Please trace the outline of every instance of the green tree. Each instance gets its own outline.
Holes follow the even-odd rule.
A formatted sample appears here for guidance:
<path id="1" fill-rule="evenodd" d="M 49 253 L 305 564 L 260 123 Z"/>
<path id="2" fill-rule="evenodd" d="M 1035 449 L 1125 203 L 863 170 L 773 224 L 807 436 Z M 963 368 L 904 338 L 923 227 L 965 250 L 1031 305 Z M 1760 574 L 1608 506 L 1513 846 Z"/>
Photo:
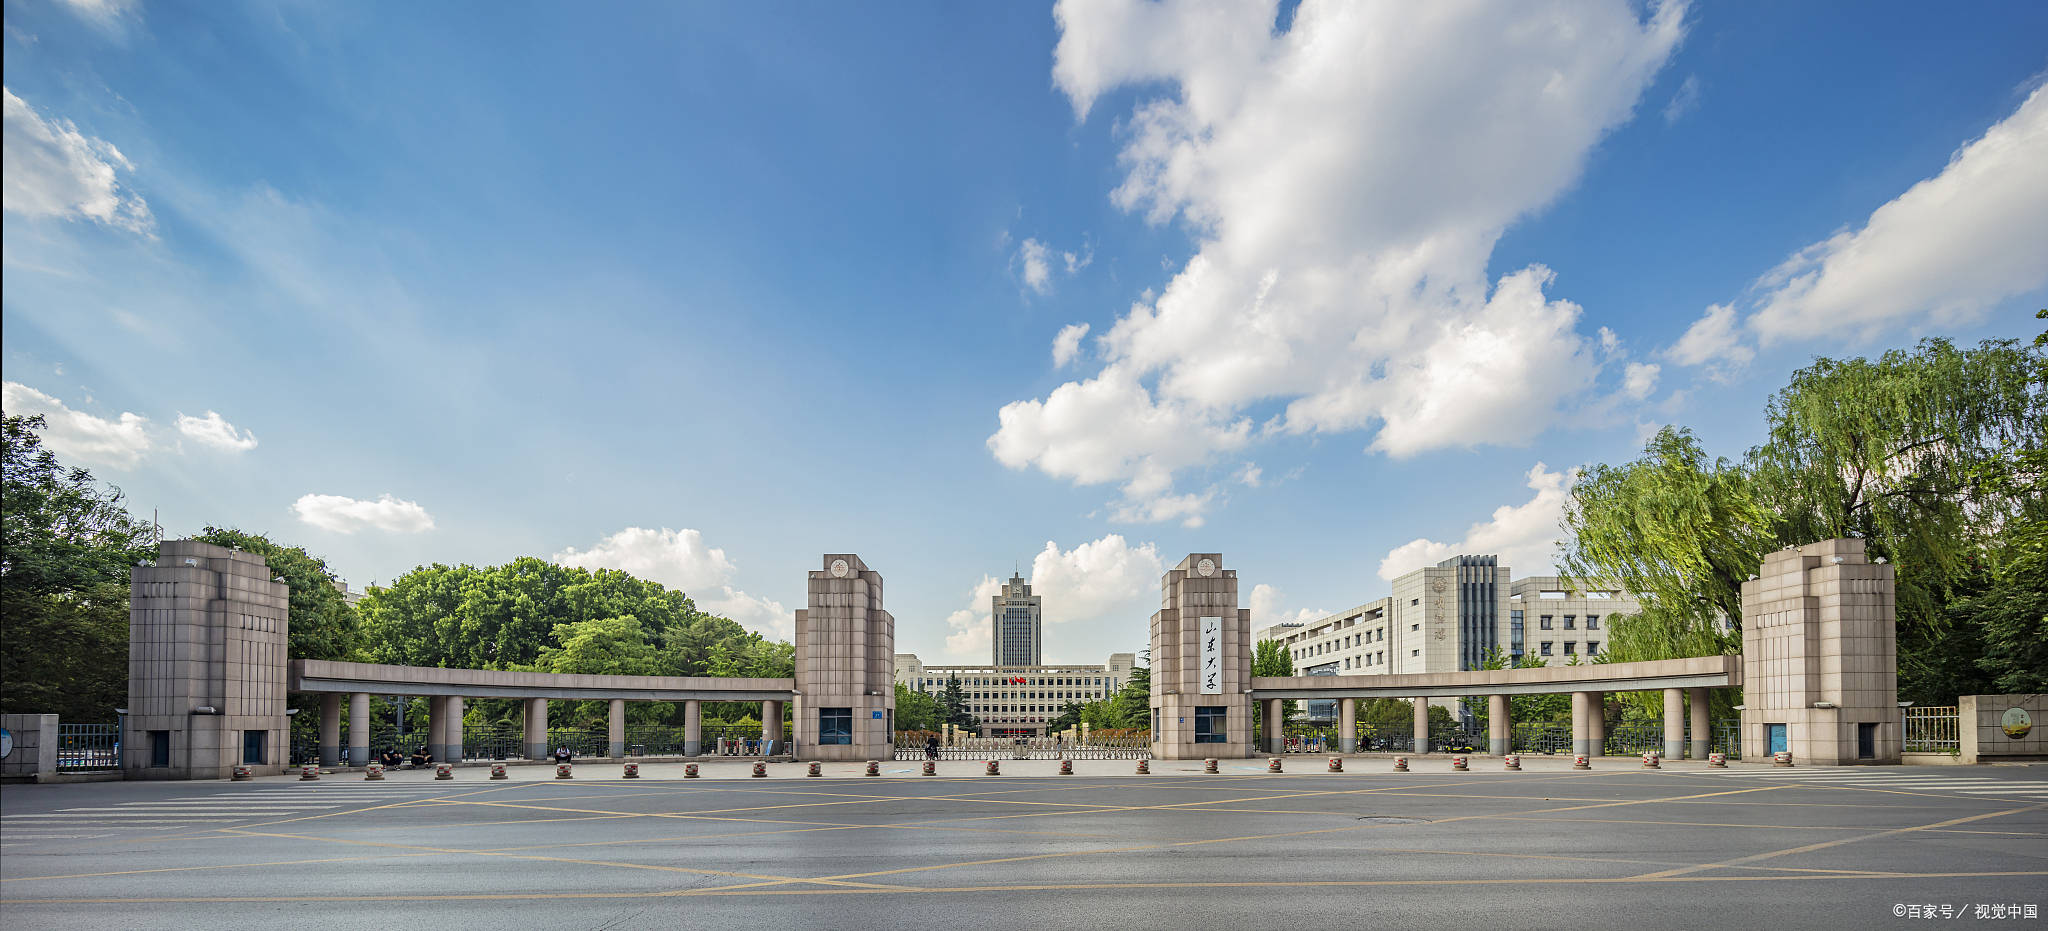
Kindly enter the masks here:
<path id="1" fill-rule="evenodd" d="M 1510 695 L 1508 699 L 1510 721 L 1515 724 L 1552 724 L 1570 720 L 1570 694 L 1534 694 L 1530 695 Z M 1477 668 L 1484 670 L 1495 670 L 1511 668 L 1544 668 L 1548 661 L 1536 656 L 1525 656 L 1518 662 L 1514 661 L 1497 645 L 1482 661 Z M 1491 710 L 1489 698 L 1485 696 L 1467 696 L 1464 701 L 1481 733 L 1487 733 Z M 1579 657 L 1573 656 L 1574 665 Z"/>
<path id="2" fill-rule="evenodd" d="M 1255 646 L 1252 659 L 1251 674 L 1255 677 L 1289 677 L 1295 674 L 1291 653 L 1281 642 L 1268 640 L 1258 642 Z M 1289 699 L 1282 702 L 1282 716 L 1284 721 L 1293 722 L 1301 715 L 1297 701 Z"/>
<path id="3" fill-rule="evenodd" d="M 1051 720 L 1047 726 L 1047 733 L 1053 733 L 1080 726 L 1084 721 L 1085 704 L 1080 702 L 1068 701 L 1062 707 L 1058 716 Z"/>
<path id="4" fill-rule="evenodd" d="M 1997 692 L 2011 694 L 2048 692 L 2048 521 L 2031 521 L 2017 529 L 1990 573 L 1991 583 L 1984 593 L 1958 600 L 1948 607 L 1950 627 L 1956 630 L 1982 630 L 1983 653 L 1977 664 Z"/>
<path id="5" fill-rule="evenodd" d="M 126 697 L 129 589 L 131 568 L 152 555 L 153 526 L 129 517 L 118 488 L 97 482 L 88 470 L 67 467 L 40 444 L 43 417 L 5 416 L 0 426 L 0 710 L 9 713 L 54 713 L 73 721 L 111 721 Z"/>
<path id="6" fill-rule="evenodd" d="M 273 574 L 283 579 L 288 587 L 289 656 L 294 659 L 353 660 L 361 638 L 356 612 L 336 585 L 336 578 L 323 559 L 310 554 L 302 547 L 280 545 L 262 535 L 210 526 L 193 539 L 262 555 Z"/>
<path id="7" fill-rule="evenodd" d="M 938 698 L 924 692 L 910 689 L 899 682 L 895 687 L 896 695 L 895 726 L 900 731 L 939 731 L 945 722 L 944 711 Z"/>

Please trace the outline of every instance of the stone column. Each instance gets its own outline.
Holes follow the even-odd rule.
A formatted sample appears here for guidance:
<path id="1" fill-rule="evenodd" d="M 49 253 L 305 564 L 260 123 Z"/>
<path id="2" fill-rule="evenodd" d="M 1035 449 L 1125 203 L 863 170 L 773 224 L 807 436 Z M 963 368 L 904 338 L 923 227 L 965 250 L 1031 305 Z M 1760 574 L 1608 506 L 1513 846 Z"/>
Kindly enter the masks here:
<path id="1" fill-rule="evenodd" d="M 1419 754 L 1427 754 L 1430 748 L 1429 739 L 1429 699 L 1419 697 L 1413 700 L 1413 729 L 1414 753 Z"/>
<path id="2" fill-rule="evenodd" d="M 1590 756 L 1604 756 L 1606 739 L 1604 713 L 1604 692 L 1598 691 L 1587 692 L 1589 698 L 1587 728 L 1591 749 Z"/>
<path id="3" fill-rule="evenodd" d="M 425 738 L 425 750 L 433 760 L 438 762 L 447 760 L 446 744 L 447 718 L 446 698 L 441 696 L 427 696 L 428 717 Z"/>
<path id="4" fill-rule="evenodd" d="M 372 725 L 369 693 L 351 693 L 349 702 L 348 763 L 353 766 L 362 766 L 371 761 L 371 731 Z"/>
<path id="5" fill-rule="evenodd" d="M 618 759 L 624 758 L 626 754 L 625 735 L 625 702 L 621 699 L 613 699 L 609 701 L 608 728 L 608 751 L 611 758 Z"/>
<path id="6" fill-rule="evenodd" d="M 524 720 L 525 728 L 525 756 L 529 759 L 537 760 L 546 758 L 549 752 L 548 741 L 548 699 L 531 698 L 526 700 Z"/>
<path id="7" fill-rule="evenodd" d="M 446 754 L 442 759 L 447 762 L 460 763 L 465 759 L 465 736 L 464 729 L 465 699 L 459 696 L 451 696 L 446 698 L 445 716 L 447 720 L 446 729 L 443 733 L 443 742 L 446 747 Z"/>
<path id="8" fill-rule="evenodd" d="M 780 746 L 783 732 L 783 702 L 776 700 L 764 700 L 762 707 L 762 744 L 764 753 L 769 752 L 770 742 L 777 744 L 776 750 L 787 750 Z"/>
<path id="9" fill-rule="evenodd" d="M 1685 717 L 1683 707 L 1684 690 L 1680 688 L 1665 688 L 1663 692 L 1664 714 L 1664 757 L 1669 760 L 1683 757 L 1685 741 Z"/>
<path id="10" fill-rule="evenodd" d="M 1689 690 L 1690 721 L 1692 730 L 1691 745 L 1691 757 L 1696 760 L 1705 760 L 1711 751 L 1710 691 L 1704 687 L 1696 687 Z"/>
<path id="11" fill-rule="evenodd" d="M 1340 753 L 1352 753 L 1356 751 L 1357 726 L 1356 721 L 1356 698 L 1340 698 L 1339 703 L 1339 725 L 1340 729 L 1339 748 Z"/>
<path id="12" fill-rule="evenodd" d="M 699 756 L 701 752 L 701 700 L 685 700 L 684 705 L 684 755 L 691 757 Z"/>
<path id="13" fill-rule="evenodd" d="M 1574 755 L 1591 757 L 1597 755 L 1592 746 L 1589 708 L 1592 703 L 1592 693 L 1576 690 L 1572 695 L 1572 743 Z"/>
<path id="14" fill-rule="evenodd" d="M 1280 753 L 1284 751 L 1285 742 L 1284 725 L 1284 705 L 1282 699 L 1266 699 L 1263 704 L 1263 725 L 1266 735 L 1267 752 Z"/>
<path id="15" fill-rule="evenodd" d="M 1511 723 L 1507 695 L 1495 694 L 1488 697 L 1489 707 L 1489 752 L 1495 756 L 1506 756 L 1510 751 Z"/>
<path id="16" fill-rule="evenodd" d="M 324 767 L 332 767 L 341 763 L 345 749 L 342 744 L 341 720 L 342 704 L 342 693 L 326 693 L 321 695 L 321 720 L 319 736 L 319 764 Z"/>

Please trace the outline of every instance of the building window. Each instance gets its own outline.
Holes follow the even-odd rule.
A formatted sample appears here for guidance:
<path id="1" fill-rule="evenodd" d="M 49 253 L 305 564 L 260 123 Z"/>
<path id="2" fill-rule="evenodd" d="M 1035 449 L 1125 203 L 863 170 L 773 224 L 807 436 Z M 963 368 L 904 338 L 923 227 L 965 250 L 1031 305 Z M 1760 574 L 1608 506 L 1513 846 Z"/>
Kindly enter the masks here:
<path id="1" fill-rule="evenodd" d="M 1411 649 L 1411 657 L 1419 657 L 1419 649 Z"/>
<path id="2" fill-rule="evenodd" d="M 1594 630 L 1599 629 L 1599 615 L 1589 614 L 1586 617 L 1585 629 L 1589 630 Z"/>
<path id="3" fill-rule="evenodd" d="M 1543 641 L 1540 645 L 1540 655 L 1545 656 L 1551 656 L 1553 652 L 1553 641 Z"/>
<path id="4" fill-rule="evenodd" d="M 1419 624 L 1411 624 L 1411 632 L 1419 632 Z"/>
<path id="5" fill-rule="evenodd" d="M 1419 605 L 1419 599 L 1411 599 L 1411 606 Z"/>
<path id="6" fill-rule="evenodd" d="M 1545 630 L 1549 630 L 1553 629 L 1553 615 L 1539 615 L 1539 629 Z"/>
<path id="7" fill-rule="evenodd" d="M 1195 718 L 1195 743 L 1225 743 L 1227 738 L 1226 721 L 1226 708 L 1222 706 L 1197 706 Z"/>
<path id="8" fill-rule="evenodd" d="M 1577 641 L 1566 641 L 1563 646 L 1563 651 L 1566 656 L 1576 655 Z"/>
<path id="9" fill-rule="evenodd" d="M 819 708 L 819 732 L 818 743 L 822 745 L 850 745 L 852 732 L 852 713 L 849 707 Z"/>
<path id="10" fill-rule="evenodd" d="M 1567 630 L 1576 629 L 1576 615 L 1565 615 L 1563 618 L 1563 628 Z"/>
<path id="11" fill-rule="evenodd" d="M 1588 641 L 1586 652 L 1589 656 L 1597 653 L 1599 648 L 1599 641 Z"/>

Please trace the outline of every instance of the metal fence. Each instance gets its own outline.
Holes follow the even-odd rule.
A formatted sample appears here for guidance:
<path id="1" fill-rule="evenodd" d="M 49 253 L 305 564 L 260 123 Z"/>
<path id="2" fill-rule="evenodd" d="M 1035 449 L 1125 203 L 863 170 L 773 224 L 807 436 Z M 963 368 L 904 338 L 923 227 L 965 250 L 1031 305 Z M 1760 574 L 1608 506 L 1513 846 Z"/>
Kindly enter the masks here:
<path id="1" fill-rule="evenodd" d="M 1572 750 L 1572 740 L 1571 727 L 1567 724 L 1524 723 L 1510 725 L 1510 747 L 1512 752 L 1530 754 L 1570 754 Z"/>
<path id="2" fill-rule="evenodd" d="M 979 737 L 957 738 L 951 746 L 942 745 L 934 750 L 929 746 L 929 738 L 936 735 L 930 732 L 897 732 L 893 759 L 900 761 L 931 759 L 950 760 L 1023 759 L 1151 759 L 1149 732 L 1117 736 L 1091 736 L 1086 740 L 1068 741 L 1058 737 Z"/>
<path id="3" fill-rule="evenodd" d="M 1907 707 L 1904 717 L 1904 752 L 1960 753 L 1959 727 L 1959 711 L 1957 706 Z"/>
<path id="4" fill-rule="evenodd" d="M 1663 724 L 1618 724 L 1608 731 L 1603 754 L 1630 756 L 1651 752 L 1660 752 L 1665 749 Z"/>
<path id="5" fill-rule="evenodd" d="M 119 724 L 64 724 L 60 722 L 58 726 L 58 738 L 56 770 L 74 772 L 120 768 Z"/>
<path id="6" fill-rule="evenodd" d="M 1711 752 L 1723 753 L 1730 759 L 1741 759 L 1740 730 L 1740 719 L 1722 719 L 1715 722 L 1712 727 Z"/>

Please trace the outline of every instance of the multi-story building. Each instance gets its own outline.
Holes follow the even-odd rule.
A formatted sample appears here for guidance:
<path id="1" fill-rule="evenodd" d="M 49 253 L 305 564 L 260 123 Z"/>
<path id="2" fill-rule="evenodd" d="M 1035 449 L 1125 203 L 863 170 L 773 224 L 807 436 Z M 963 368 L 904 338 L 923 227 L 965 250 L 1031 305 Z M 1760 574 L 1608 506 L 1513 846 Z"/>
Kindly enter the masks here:
<path id="1" fill-rule="evenodd" d="M 1014 572 L 1012 577 L 991 600 L 992 638 L 992 664 L 999 667 L 1040 665 L 1042 653 L 1041 597 L 1031 593 L 1031 586 Z"/>
<path id="2" fill-rule="evenodd" d="M 1297 675 L 1353 675 L 1445 672 L 1478 668 L 1497 647 L 1518 663 L 1526 656 L 1555 664 L 1599 654 L 1606 616 L 1638 612 L 1640 605 L 1617 585 L 1599 582 L 1568 590 L 1556 576 L 1534 576 L 1516 581 L 1494 556 L 1458 556 L 1393 579 L 1392 594 L 1310 622 L 1276 624 L 1254 632 L 1255 641 L 1279 641 L 1290 653 Z M 1305 702 L 1308 719 L 1320 721 L 1335 717 L 1334 701 Z"/>
<path id="3" fill-rule="evenodd" d="M 895 683 L 935 696 L 943 695 L 949 679 L 958 677 L 967 710 L 982 721 L 982 736 L 1041 736 L 1066 704 L 1099 701 L 1114 695 L 1129 679 L 1136 657 L 1134 653 L 1113 653 L 1105 665 L 1051 665 L 927 666 L 914 654 L 895 653 Z"/>

